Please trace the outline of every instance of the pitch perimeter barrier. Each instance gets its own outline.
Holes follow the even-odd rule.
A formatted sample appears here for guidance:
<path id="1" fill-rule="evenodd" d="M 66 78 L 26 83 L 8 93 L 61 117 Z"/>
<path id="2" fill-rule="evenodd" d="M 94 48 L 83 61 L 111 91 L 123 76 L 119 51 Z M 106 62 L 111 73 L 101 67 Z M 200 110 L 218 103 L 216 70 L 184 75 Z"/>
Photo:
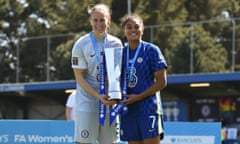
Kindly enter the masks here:
<path id="1" fill-rule="evenodd" d="M 74 125 L 73 121 L 55 120 L 0 120 L 0 143 L 3 144 L 46 144 L 73 144 Z M 221 143 L 220 139 L 221 123 L 215 122 L 203 122 L 205 123 L 197 122 L 165 122 L 165 137 L 161 144 L 219 144 Z M 120 143 L 124 144 L 124 142 Z"/>

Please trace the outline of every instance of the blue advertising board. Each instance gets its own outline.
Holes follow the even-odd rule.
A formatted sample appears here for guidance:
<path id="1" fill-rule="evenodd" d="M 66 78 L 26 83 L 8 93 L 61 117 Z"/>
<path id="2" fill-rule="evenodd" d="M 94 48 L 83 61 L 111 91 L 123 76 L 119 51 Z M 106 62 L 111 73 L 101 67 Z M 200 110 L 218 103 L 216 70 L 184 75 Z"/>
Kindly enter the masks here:
<path id="1" fill-rule="evenodd" d="M 34 144 L 73 144 L 73 132 L 74 123 L 69 121 L 63 121 L 41 120 L 0 120 L 0 143 L 3 144 Z"/>
<path id="2" fill-rule="evenodd" d="M 74 126 L 73 121 L 55 120 L 0 120 L 0 143 L 3 144 L 63 144 L 73 144 Z M 210 123 L 206 122 L 202 123 L 198 122 L 165 122 L 165 133 L 164 140 L 161 141 L 161 144 L 221 144 L 220 139 L 221 123 Z M 122 144 L 125 142 L 120 142 Z"/>
<path id="3" fill-rule="evenodd" d="M 221 144 L 221 123 L 213 122 L 167 122 L 165 125 L 165 136 L 163 141 L 161 141 L 161 144 Z"/>

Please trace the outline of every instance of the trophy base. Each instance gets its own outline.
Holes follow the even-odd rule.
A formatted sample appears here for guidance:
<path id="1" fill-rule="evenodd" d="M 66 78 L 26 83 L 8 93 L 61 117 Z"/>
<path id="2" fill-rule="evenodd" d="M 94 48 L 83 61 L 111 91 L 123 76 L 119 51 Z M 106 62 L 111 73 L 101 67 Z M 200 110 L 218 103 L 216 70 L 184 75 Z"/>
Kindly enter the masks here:
<path id="1" fill-rule="evenodd" d="M 110 98 L 108 99 L 113 100 L 114 100 L 118 101 L 122 99 L 121 92 L 117 91 L 118 92 L 109 92 L 109 94 Z"/>

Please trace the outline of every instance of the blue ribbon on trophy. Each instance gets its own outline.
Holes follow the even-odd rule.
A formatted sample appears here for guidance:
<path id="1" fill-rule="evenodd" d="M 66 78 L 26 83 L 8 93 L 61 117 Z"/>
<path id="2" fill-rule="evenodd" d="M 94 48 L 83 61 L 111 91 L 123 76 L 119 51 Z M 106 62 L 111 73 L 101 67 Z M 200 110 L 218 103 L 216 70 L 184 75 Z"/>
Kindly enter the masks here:
<path id="1" fill-rule="evenodd" d="M 126 115 L 124 114 L 126 114 L 128 110 L 127 106 L 123 103 L 118 103 L 111 109 L 110 118 L 110 126 L 112 123 L 116 118 L 118 114 Z M 122 100 L 128 99 L 127 98 L 126 96 L 127 92 L 127 78 L 125 69 L 123 73 L 122 90 Z"/>
<path id="2" fill-rule="evenodd" d="M 128 60 L 125 58 L 127 58 L 125 54 L 123 57 L 124 57 L 124 60 L 123 60 L 125 63 L 123 71 L 122 84 L 122 92 L 123 96 L 122 100 L 126 100 L 127 98 L 127 90 L 128 80 L 127 76 L 128 68 Z M 126 105 L 122 103 L 121 102 L 122 108 L 121 114 L 124 115 L 127 113 L 128 109 Z"/>
<path id="3" fill-rule="evenodd" d="M 105 95 L 106 93 L 106 84 L 105 77 L 106 79 L 105 68 L 105 60 L 104 51 L 100 52 L 99 51 L 99 49 L 97 47 L 97 43 L 93 33 L 92 31 L 90 34 L 90 36 L 93 46 L 94 49 L 96 54 L 96 61 L 97 59 L 100 75 L 100 88 L 99 92 L 101 95 Z M 99 121 L 100 125 L 104 125 L 106 116 L 106 107 L 100 100 L 99 103 Z M 105 45 L 107 37 L 105 35 L 104 41 L 104 45 Z M 99 54 L 100 53 L 100 56 Z"/>
<path id="4" fill-rule="evenodd" d="M 120 78 L 121 76 L 122 56 L 122 48 L 120 44 L 113 42 L 112 44 L 111 42 L 107 43 L 107 39 L 105 35 L 104 42 L 104 51 L 100 52 L 100 56 L 99 54 L 99 50 L 97 47 L 96 40 L 93 33 L 90 34 L 90 35 L 96 55 L 97 60 L 100 73 L 100 89 L 99 93 L 103 95 L 106 95 L 106 72 L 107 70 L 108 82 L 108 95 L 110 100 L 121 100 L 127 97 L 121 96 L 123 92 L 123 95 L 126 95 L 126 82 L 122 82 L 125 84 L 123 84 L 125 88 L 122 88 L 122 92 L 121 94 Z M 111 110 L 109 120 L 110 118 L 110 125 L 122 111 L 123 109 L 127 109 L 125 105 L 121 103 L 116 103 Z M 106 117 L 106 107 L 100 100 L 99 103 L 99 121 L 100 125 L 104 125 Z M 126 80 L 126 73 L 124 79 Z"/>
<path id="5" fill-rule="evenodd" d="M 112 44 L 111 44 L 106 47 L 105 46 L 104 52 L 105 50 L 106 65 L 108 80 L 108 95 L 110 98 L 110 100 L 115 100 L 119 101 L 125 98 L 124 95 L 126 95 L 126 88 L 123 90 L 123 88 L 121 88 L 121 80 L 122 62 L 123 49 L 120 45 Z M 122 111 L 124 107 L 124 104 L 120 103 L 116 103 L 112 108 L 110 112 L 110 126 L 112 123 L 116 118 Z M 126 83 L 122 85 L 126 85 Z M 123 97 L 122 95 L 123 92 Z"/>
<path id="6" fill-rule="evenodd" d="M 105 63 L 104 52 L 101 52 L 101 61 L 99 71 L 100 69 L 100 93 L 101 95 L 105 95 L 106 93 L 106 88 L 105 90 L 106 84 L 105 77 L 106 79 L 105 72 Z M 99 103 L 99 121 L 100 125 L 104 125 L 106 116 L 106 107 L 100 100 Z"/>

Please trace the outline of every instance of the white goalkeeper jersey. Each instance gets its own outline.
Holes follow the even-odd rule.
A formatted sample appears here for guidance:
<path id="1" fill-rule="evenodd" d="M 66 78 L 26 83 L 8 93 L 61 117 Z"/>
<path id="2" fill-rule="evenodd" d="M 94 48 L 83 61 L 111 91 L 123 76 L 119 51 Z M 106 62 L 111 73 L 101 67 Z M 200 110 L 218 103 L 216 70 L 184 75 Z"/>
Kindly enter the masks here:
<path id="1" fill-rule="evenodd" d="M 98 61 L 96 53 L 91 39 L 91 33 L 88 33 L 77 40 L 73 46 L 72 51 L 72 68 L 75 69 L 86 69 L 86 73 L 85 78 L 88 83 L 98 92 L 99 92 L 100 87 L 100 83 L 99 79 L 100 75 L 99 68 L 99 61 Z M 90 95 L 87 93 L 77 84 L 76 99 L 76 110 L 79 111 L 94 112 L 98 112 L 99 103 L 99 99 L 95 98 L 95 97 Z M 107 33 L 106 39 L 97 40 L 96 43 L 97 51 L 99 52 L 98 56 L 103 51 L 105 46 L 107 45 L 111 45 L 123 47 L 120 39 L 112 35 L 108 34 Z"/>

